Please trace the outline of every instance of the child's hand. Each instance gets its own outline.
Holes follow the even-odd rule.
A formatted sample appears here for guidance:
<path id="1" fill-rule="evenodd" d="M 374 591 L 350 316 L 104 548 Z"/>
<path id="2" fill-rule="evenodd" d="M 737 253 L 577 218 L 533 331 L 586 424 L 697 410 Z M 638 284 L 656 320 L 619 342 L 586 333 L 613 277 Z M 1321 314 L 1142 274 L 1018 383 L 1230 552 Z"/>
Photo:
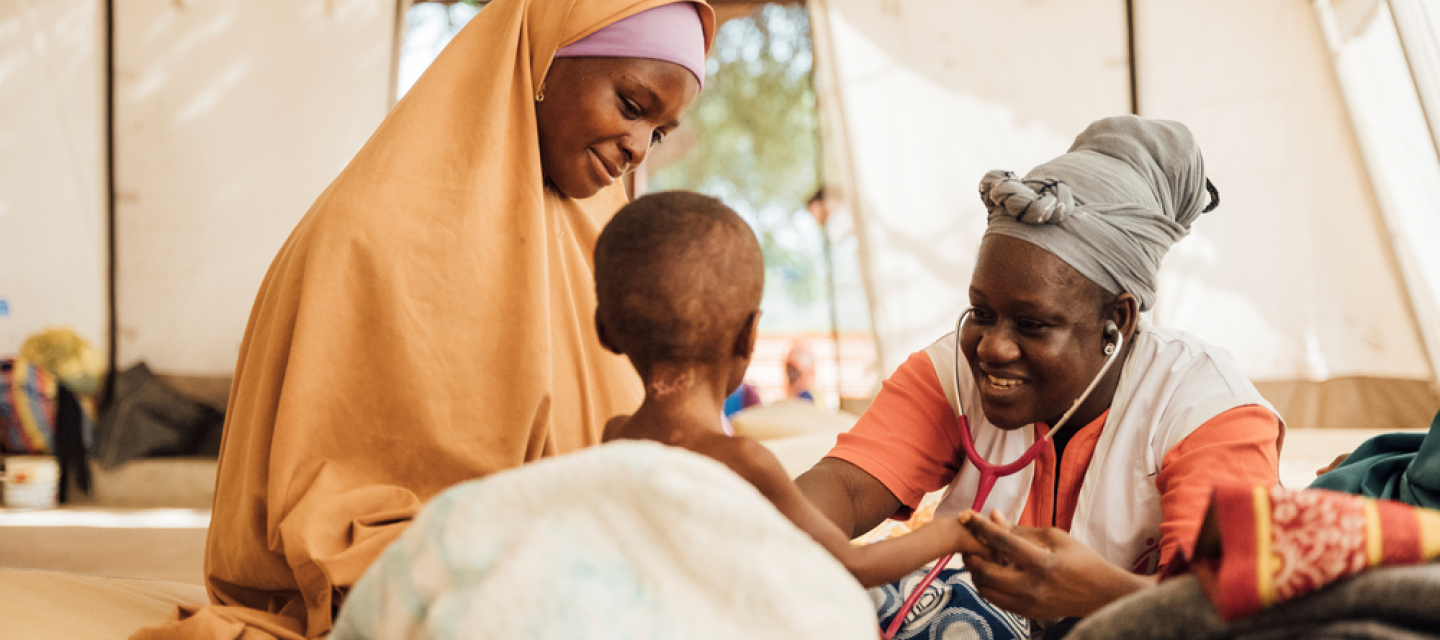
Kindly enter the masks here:
<path id="1" fill-rule="evenodd" d="M 989 557 L 990 549 L 965 526 L 964 514 L 951 518 L 946 519 L 955 525 L 954 544 L 951 550 L 954 553 L 963 555 L 976 554 Z"/>

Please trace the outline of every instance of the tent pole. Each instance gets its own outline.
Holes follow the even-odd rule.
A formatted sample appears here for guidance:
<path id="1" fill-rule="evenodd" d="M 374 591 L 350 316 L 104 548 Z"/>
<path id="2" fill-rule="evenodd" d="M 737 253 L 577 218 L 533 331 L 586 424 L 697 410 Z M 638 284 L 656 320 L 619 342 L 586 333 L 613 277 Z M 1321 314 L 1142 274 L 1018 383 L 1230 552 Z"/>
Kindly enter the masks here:
<path id="1" fill-rule="evenodd" d="M 107 406 L 113 397 L 118 358 L 117 243 L 117 216 L 115 106 L 115 0 L 104 0 L 105 91 L 106 197 L 106 289 L 108 321 L 107 334 L 107 372 L 101 394 L 101 407 Z"/>
<path id="2" fill-rule="evenodd" d="M 1134 0 L 1126 0 L 1125 6 L 1129 79 L 1130 105 L 1131 115 L 1140 115 L 1139 103 L 1137 65 Z"/>
<path id="3" fill-rule="evenodd" d="M 412 0 L 396 0 L 395 4 L 394 25 L 394 31 L 392 45 L 390 78 L 388 102 L 389 109 L 393 109 L 399 98 L 398 93 L 398 73 L 406 35 L 408 31 L 408 12 L 412 4 Z"/>
<path id="4" fill-rule="evenodd" d="M 836 287 L 832 249 L 832 243 L 829 236 L 828 225 L 822 222 L 820 226 L 822 237 L 822 245 L 824 257 L 829 303 L 829 315 L 831 334 L 834 350 L 835 378 L 835 392 L 836 408 L 839 409 L 839 403 L 843 396 L 841 361 L 841 343 L 838 318 L 838 302 L 836 296 Z"/>
<path id="5" fill-rule="evenodd" d="M 839 71 L 836 65 L 833 47 L 833 30 L 830 20 L 829 0 L 809 0 L 806 5 L 810 18 L 812 50 L 812 77 L 824 82 L 816 93 L 817 107 L 820 111 L 822 127 L 828 127 L 830 135 L 825 138 L 830 141 L 837 160 L 839 176 L 826 176 L 827 194 L 832 186 L 839 186 L 853 224 L 857 243 L 857 254 L 869 315 L 871 336 L 876 352 L 876 366 L 879 371 L 891 371 L 894 365 L 888 365 L 886 346 L 880 337 L 880 319 L 877 315 L 874 300 L 875 285 L 870 268 L 873 263 L 865 226 L 866 205 L 851 157 L 848 123 L 839 85 Z"/>
<path id="6" fill-rule="evenodd" d="M 832 245 L 828 223 L 830 217 L 826 194 L 825 140 L 820 124 L 820 91 L 816 72 L 818 56 L 815 56 L 814 15 L 807 9 L 807 22 L 810 23 L 812 62 L 808 73 L 812 92 L 816 96 L 815 159 L 817 182 L 820 186 L 807 206 L 813 216 L 816 212 L 812 208 L 818 196 L 821 215 L 816 216 L 822 239 L 822 248 L 826 283 L 831 342 L 833 341 L 835 370 L 834 387 L 835 409 L 839 410 L 843 394 L 841 359 L 841 344 L 838 317 L 838 306 Z"/>

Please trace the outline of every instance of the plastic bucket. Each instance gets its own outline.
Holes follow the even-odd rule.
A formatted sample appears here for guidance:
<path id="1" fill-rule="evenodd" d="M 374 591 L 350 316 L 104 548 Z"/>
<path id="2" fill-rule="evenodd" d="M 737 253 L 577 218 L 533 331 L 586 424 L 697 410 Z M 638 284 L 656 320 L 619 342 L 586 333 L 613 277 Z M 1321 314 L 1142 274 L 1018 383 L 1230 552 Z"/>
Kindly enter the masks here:
<path id="1" fill-rule="evenodd" d="M 48 456 L 6 456 L 5 461 L 5 468 L 0 480 L 3 484 L 3 504 L 8 509 L 42 509 L 55 508 L 58 503 L 58 493 L 60 474 L 60 468 L 56 458 Z"/>

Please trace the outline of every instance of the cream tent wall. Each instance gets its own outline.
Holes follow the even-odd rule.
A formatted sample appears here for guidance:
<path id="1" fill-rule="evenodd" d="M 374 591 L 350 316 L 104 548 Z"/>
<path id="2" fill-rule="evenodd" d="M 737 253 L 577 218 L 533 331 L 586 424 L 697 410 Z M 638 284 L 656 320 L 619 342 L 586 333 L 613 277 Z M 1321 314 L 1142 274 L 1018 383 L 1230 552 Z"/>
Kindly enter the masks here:
<path id="1" fill-rule="evenodd" d="M 833 194 L 852 212 L 883 373 L 949 329 L 961 308 L 983 221 L 974 185 L 991 168 L 1025 169 L 1063 151 L 1075 133 L 1094 118 L 1129 111 L 1187 121 L 1199 136 L 1225 200 L 1168 259 L 1155 320 L 1189 330 L 1229 348 L 1295 425 L 1415 427 L 1440 405 L 1434 386 L 1440 343 L 1440 214 L 1432 194 L 1440 192 L 1433 124 L 1440 120 L 1435 4 L 1421 0 L 1039 0 L 997 3 L 980 0 L 810 0 Z M 109 332 L 107 248 L 106 8 L 113 9 L 116 364 L 146 360 L 161 372 L 228 375 L 255 289 L 283 236 L 383 117 L 389 105 L 399 2 L 382 0 L 14 0 L 0 3 L 0 296 L 11 312 L 0 316 L 0 353 L 13 351 L 24 336 L 47 325 L 68 324 L 103 349 Z M 1137 70 L 1131 96 L 1129 5 Z"/>
<path id="2" fill-rule="evenodd" d="M 826 136 L 837 156 L 828 178 L 853 211 L 867 278 L 881 369 L 886 371 L 951 328 L 961 310 L 985 216 L 975 193 L 979 177 L 989 169 L 1023 170 L 1065 151 L 1074 135 L 1095 118 L 1129 111 L 1186 121 L 1200 140 L 1225 204 L 1201 219 L 1167 259 L 1153 320 L 1190 331 L 1229 349 L 1293 426 L 1423 428 L 1440 404 L 1435 385 L 1437 275 L 1440 211 L 1433 195 L 1440 170 L 1412 77 L 1385 2 L 1319 3 L 1300 0 L 1142 0 L 1120 1 L 996 3 L 977 0 L 811 0 Z M 1129 21 L 1133 25 L 1135 76 L 1131 90 Z"/>
<path id="3" fill-rule="evenodd" d="M 19 0 L 0 2 L 0 295 L 10 313 L 0 312 L 0 354 L 14 352 L 25 337 L 50 325 L 68 325 L 103 350 L 108 333 L 106 243 L 106 172 L 103 16 L 100 3 L 65 0 Z"/>
<path id="4" fill-rule="evenodd" d="M 1396 33 L 1377 2 L 1348 4 L 1349 16 L 1303 1 L 1194 3 L 1148 1 L 1137 6 L 1137 50 L 1142 53 L 1139 77 L 1141 112 L 1191 122 L 1207 148 L 1207 160 L 1235 207 L 1216 211 L 1168 260 L 1157 319 L 1224 343 L 1293 422 L 1300 425 L 1424 427 L 1440 405 L 1434 391 L 1433 352 L 1426 341 L 1440 339 L 1429 292 L 1440 282 L 1406 270 L 1400 259 L 1427 236 L 1406 234 L 1390 223 L 1427 212 L 1432 220 L 1440 213 L 1440 202 L 1411 199 L 1437 172 L 1434 148 L 1400 162 L 1418 179 L 1396 183 L 1396 159 L 1353 100 L 1359 78 L 1342 71 Z M 1421 142 L 1429 139 L 1422 119 L 1416 122 L 1401 95 L 1387 95 L 1383 117 Z M 1382 84 L 1387 73 L 1410 79 L 1403 56 L 1394 56 L 1363 75 Z M 1327 40 L 1325 25 L 1344 19 L 1351 38 L 1345 43 Z M 1224 20 L 1244 11 L 1248 20 Z M 1415 92 L 1411 87 L 1408 105 L 1414 110 Z M 1429 242 L 1440 241 L 1432 227 Z"/>
<path id="5" fill-rule="evenodd" d="M 831 0 L 810 3 L 828 147 L 845 152 L 844 171 L 827 171 L 827 182 L 850 176 L 854 181 L 826 192 L 845 193 L 860 241 L 860 256 L 868 281 L 881 370 L 889 373 L 909 355 L 953 328 L 956 316 L 967 305 L 966 290 L 985 216 L 975 194 L 980 175 L 993 168 L 1031 166 L 1065 149 L 1073 135 L 1098 116 L 1128 111 L 1124 4 L 1118 0 L 1079 2 L 890 1 Z M 1021 25 L 1025 32 L 1046 35 L 1033 46 L 1012 46 Z"/>
<path id="6" fill-rule="evenodd" d="M 357 150 L 390 108 L 398 6 L 396 0 L 113 0 L 115 310 L 119 367 L 143 360 L 159 371 L 175 374 L 227 376 L 232 372 L 252 300 L 271 258 L 305 210 Z M 109 337 L 108 268 L 109 199 L 106 171 L 106 1 L 13 0 L 0 3 L 0 298 L 7 299 L 11 317 L 0 316 L 0 354 L 15 352 L 24 337 L 47 325 L 68 325 L 103 350 Z"/>
<path id="7" fill-rule="evenodd" d="M 155 369 L 171 373 L 228 375 L 233 369 L 253 298 L 271 258 L 300 217 L 378 125 L 389 108 L 396 11 L 395 0 L 116 0 L 116 263 L 119 366 L 145 359 Z"/>

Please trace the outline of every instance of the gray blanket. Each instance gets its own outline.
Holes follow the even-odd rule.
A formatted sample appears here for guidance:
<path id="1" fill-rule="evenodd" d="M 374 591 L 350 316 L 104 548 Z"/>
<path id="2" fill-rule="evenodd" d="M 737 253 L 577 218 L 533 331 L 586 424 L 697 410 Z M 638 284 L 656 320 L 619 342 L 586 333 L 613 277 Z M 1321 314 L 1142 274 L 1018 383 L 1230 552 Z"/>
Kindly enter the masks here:
<path id="1" fill-rule="evenodd" d="M 1179 577 L 1111 604 L 1080 623 L 1067 638 L 1077 640 L 1120 639 L 1132 640 L 1174 638 L 1214 640 L 1387 639 L 1440 638 L 1440 563 L 1417 566 L 1385 568 L 1363 573 L 1294 600 L 1283 602 L 1252 617 L 1228 623 L 1223 622 L 1193 576 Z"/>

